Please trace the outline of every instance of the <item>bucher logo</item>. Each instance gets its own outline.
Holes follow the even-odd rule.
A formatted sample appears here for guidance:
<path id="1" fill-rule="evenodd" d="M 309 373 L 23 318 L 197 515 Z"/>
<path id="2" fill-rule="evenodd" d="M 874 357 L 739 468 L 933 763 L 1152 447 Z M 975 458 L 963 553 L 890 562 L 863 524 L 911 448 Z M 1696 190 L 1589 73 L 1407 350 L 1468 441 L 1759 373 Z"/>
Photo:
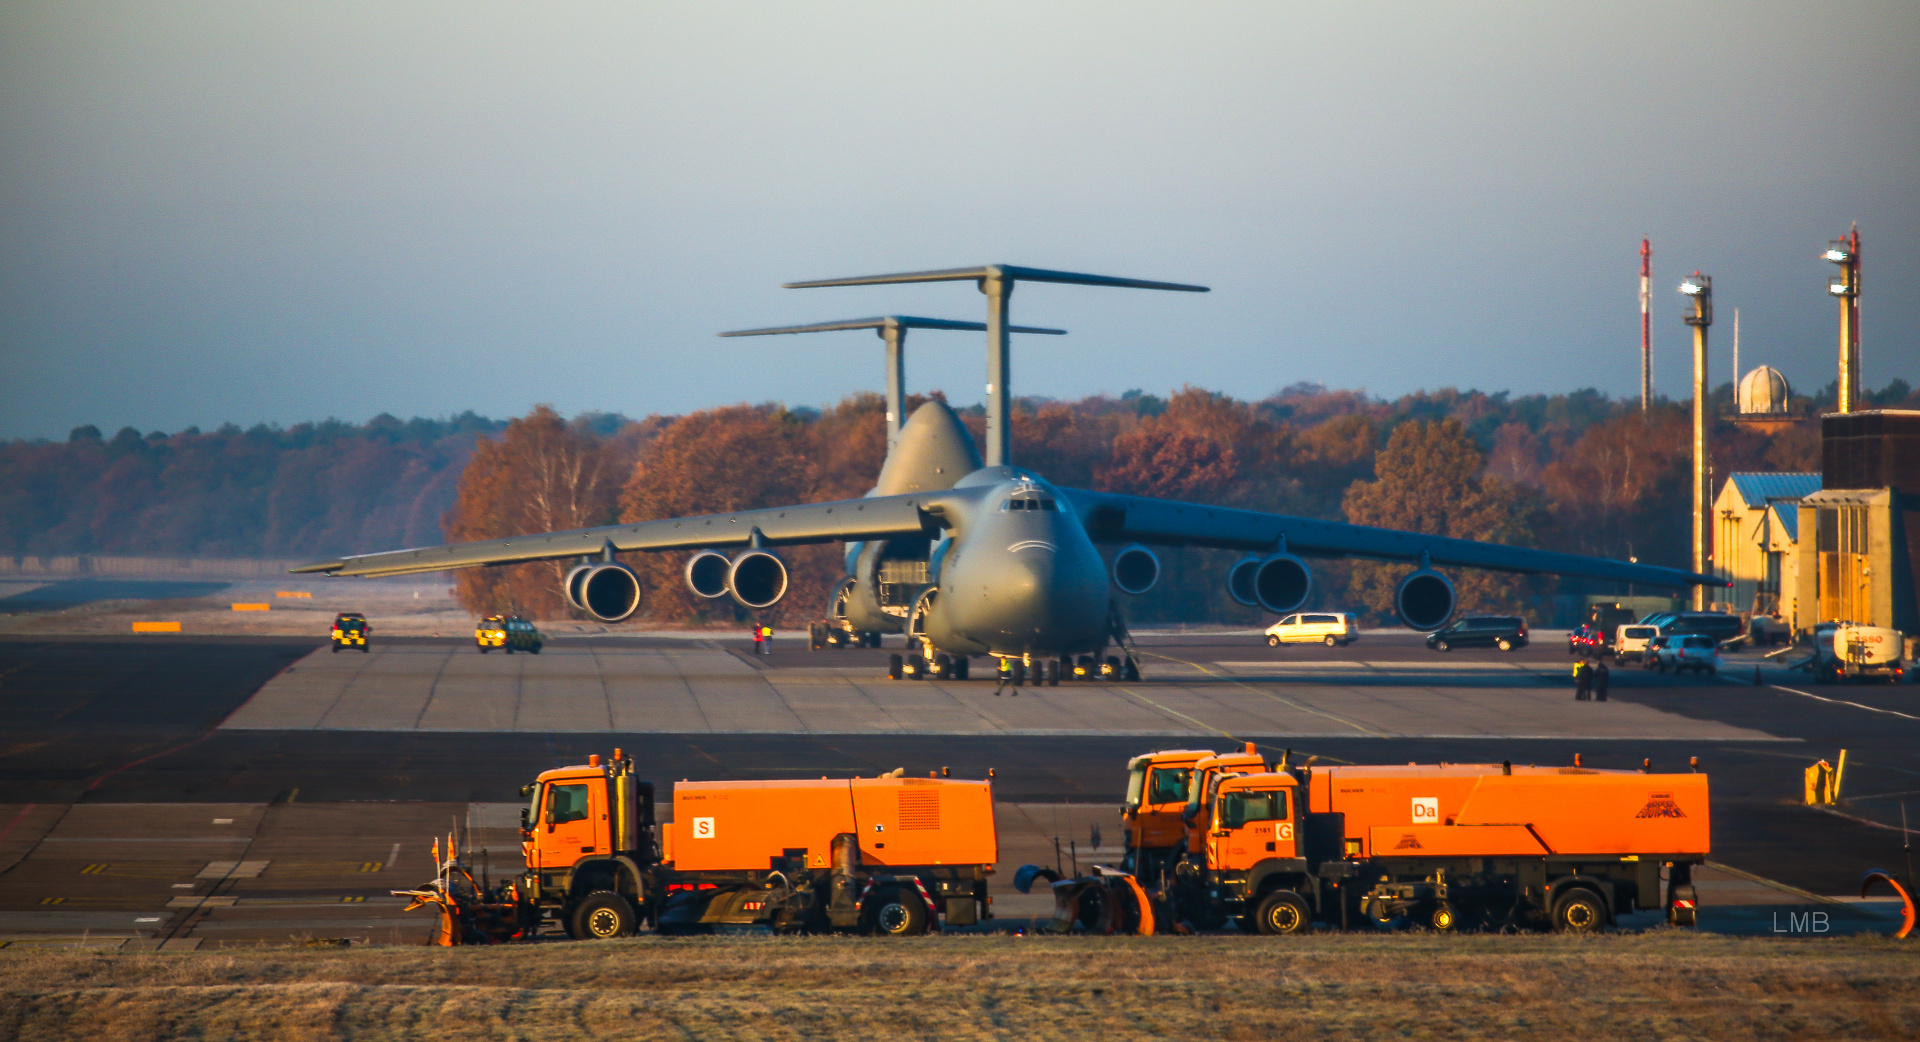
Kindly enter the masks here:
<path id="1" fill-rule="evenodd" d="M 1396 850 L 1419 849 L 1423 849 L 1422 845 L 1418 840 L 1416 836 L 1412 834 L 1404 834 L 1394 848 Z"/>
<path id="2" fill-rule="evenodd" d="M 1651 793 L 1644 807 L 1634 816 L 1638 818 L 1685 818 L 1685 814 L 1674 800 L 1672 793 Z"/>

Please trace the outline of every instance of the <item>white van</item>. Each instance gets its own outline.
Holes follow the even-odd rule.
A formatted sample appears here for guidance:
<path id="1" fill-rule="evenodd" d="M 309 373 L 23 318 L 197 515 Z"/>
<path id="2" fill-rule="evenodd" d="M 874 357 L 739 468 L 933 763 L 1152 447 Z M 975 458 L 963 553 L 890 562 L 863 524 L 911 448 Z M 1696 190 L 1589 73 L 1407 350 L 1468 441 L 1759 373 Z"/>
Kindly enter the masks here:
<path id="1" fill-rule="evenodd" d="M 1265 630 L 1268 646 L 1295 643 L 1322 643 L 1329 647 L 1346 645 L 1357 639 L 1357 622 L 1352 613 L 1300 613 L 1287 616 Z"/>
<path id="2" fill-rule="evenodd" d="M 1658 635 L 1658 627 L 1652 625 L 1630 624 L 1617 627 L 1613 650 L 1616 660 L 1622 662 L 1643 659 L 1646 655 L 1648 645 L 1652 638 Z"/>

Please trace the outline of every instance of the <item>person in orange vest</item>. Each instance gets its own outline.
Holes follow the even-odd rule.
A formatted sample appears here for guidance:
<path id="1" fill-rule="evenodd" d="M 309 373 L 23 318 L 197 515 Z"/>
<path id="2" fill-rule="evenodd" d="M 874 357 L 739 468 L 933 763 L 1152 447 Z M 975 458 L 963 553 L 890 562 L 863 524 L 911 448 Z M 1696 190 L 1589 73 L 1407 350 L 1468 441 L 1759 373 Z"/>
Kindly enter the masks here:
<path id="1" fill-rule="evenodd" d="M 756 623 L 752 630 L 752 637 L 754 644 L 754 652 L 756 656 L 765 654 L 764 649 L 765 633 L 763 627 Z"/>

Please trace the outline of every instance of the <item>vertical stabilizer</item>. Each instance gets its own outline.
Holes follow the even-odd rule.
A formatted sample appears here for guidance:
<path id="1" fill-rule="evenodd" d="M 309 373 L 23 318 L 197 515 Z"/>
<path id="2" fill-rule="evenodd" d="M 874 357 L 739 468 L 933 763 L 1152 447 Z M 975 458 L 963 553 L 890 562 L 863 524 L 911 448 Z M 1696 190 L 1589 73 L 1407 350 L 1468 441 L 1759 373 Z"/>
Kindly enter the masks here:
<path id="1" fill-rule="evenodd" d="M 902 428 L 898 441 L 884 464 L 873 494 L 882 496 L 951 489 L 960 478 L 981 468 L 982 460 L 975 442 L 957 415 L 944 402 L 930 401 L 919 407 Z"/>

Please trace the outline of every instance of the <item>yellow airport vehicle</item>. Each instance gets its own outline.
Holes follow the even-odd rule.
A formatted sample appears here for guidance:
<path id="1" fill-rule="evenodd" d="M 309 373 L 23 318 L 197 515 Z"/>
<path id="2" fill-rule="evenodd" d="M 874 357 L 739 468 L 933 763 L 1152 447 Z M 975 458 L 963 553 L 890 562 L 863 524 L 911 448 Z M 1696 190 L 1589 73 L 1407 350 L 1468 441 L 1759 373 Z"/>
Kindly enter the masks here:
<path id="1" fill-rule="evenodd" d="M 540 631 L 530 622 L 518 616 L 491 615 L 482 620 L 476 628 L 475 637 L 477 648 L 483 654 L 497 647 L 509 654 L 517 650 L 538 654 L 543 646 L 544 638 Z"/>
<path id="2" fill-rule="evenodd" d="M 343 647 L 352 648 L 356 647 L 364 653 L 369 651 L 368 640 L 372 628 L 361 613 L 339 613 L 336 618 L 331 631 L 332 651 L 337 654 Z"/>

